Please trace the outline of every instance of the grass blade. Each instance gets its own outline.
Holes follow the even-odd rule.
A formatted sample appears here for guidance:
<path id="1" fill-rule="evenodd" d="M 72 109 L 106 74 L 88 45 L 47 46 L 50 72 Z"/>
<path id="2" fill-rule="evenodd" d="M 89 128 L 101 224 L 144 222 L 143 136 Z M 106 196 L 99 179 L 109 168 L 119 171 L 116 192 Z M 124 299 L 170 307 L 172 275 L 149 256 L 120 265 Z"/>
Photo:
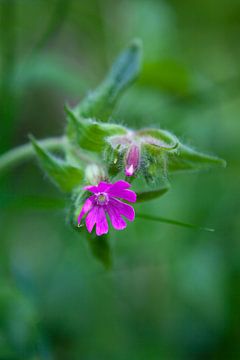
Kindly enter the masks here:
<path id="1" fill-rule="evenodd" d="M 141 218 L 146 220 L 155 221 L 161 222 L 178 226 L 189 228 L 191 228 L 204 231 L 212 232 L 216 231 L 214 229 L 210 228 L 201 227 L 197 225 L 192 224 L 179 221 L 166 218 L 162 217 L 138 213 L 137 212 L 136 217 Z"/>

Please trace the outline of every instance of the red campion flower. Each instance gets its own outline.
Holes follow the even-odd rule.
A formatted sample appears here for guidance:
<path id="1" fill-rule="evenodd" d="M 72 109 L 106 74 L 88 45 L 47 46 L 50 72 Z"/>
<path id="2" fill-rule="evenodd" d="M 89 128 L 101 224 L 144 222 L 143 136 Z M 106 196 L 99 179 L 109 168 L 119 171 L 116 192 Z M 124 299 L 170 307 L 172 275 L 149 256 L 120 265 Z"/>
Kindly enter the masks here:
<path id="1" fill-rule="evenodd" d="M 99 236 L 108 233 L 108 223 L 106 215 L 108 215 L 112 225 L 116 230 L 121 230 L 127 227 L 125 220 L 121 217 L 123 216 L 130 221 L 133 221 L 135 217 L 135 213 L 133 207 L 128 204 L 121 201 L 118 198 L 131 202 L 136 202 L 137 197 L 135 192 L 128 189 L 132 186 L 127 181 L 120 180 L 112 184 L 105 182 L 101 182 L 96 186 L 87 186 L 83 189 L 87 190 L 93 194 L 85 202 L 78 217 L 78 222 L 79 226 L 84 215 L 87 214 L 85 221 L 88 232 L 92 232 L 94 226 L 96 223 L 96 234 Z"/>

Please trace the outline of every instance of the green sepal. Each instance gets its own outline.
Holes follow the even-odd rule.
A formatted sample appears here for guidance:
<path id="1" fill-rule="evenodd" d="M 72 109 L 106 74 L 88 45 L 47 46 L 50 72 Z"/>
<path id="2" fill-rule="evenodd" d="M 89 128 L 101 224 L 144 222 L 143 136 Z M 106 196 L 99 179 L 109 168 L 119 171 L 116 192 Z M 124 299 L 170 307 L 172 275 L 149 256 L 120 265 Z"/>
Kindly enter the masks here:
<path id="1" fill-rule="evenodd" d="M 142 50 L 141 48 L 141 44 L 138 40 L 134 40 L 126 50 L 122 52 L 118 58 L 117 58 L 105 79 L 96 90 L 92 92 L 81 102 L 76 106 L 75 110 L 76 114 L 85 118 L 95 118 L 104 121 L 108 121 L 110 116 L 117 101 L 122 92 L 135 80 L 140 71 L 141 55 Z"/>
<path id="2" fill-rule="evenodd" d="M 159 150 L 159 151 L 164 150 L 169 151 L 173 150 L 177 148 L 179 144 L 177 137 L 168 131 L 160 129 L 148 128 L 150 129 L 143 129 L 137 132 L 137 135 L 141 137 L 142 139 L 146 138 L 146 140 L 149 144 L 152 143 L 152 145 L 155 149 L 156 151 Z"/>
<path id="3" fill-rule="evenodd" d="M 151 184 L 152 183 L 161 183 L 166 182 L 167 176 L 167 152 L 164 150 L 158 147 L 145 143 L 146 144 L 142 144 L 142 152 L 141 171 L 147 183 Z"/>
<path id="4" fill-rule="evenodd" d="M 84 119 L 76 115 L 74 111 L 73 111 L 67 107 L 65 107 L 68 117 L 68 122 L 67 135 L 70 140 L 71 141 L 75 142 L 83 149 L 94 152 L 101 152 L 106 145 L 106 138 L 110 136 L 119 135 L 124 135 L 127 133 L 127 129 L 120 125 L 107 123 L 109 124 L 99 122 L 95 120 L 89 119 Z"/>
<path id="5" fill-rule="evenodd" d="M 46 173 L 49 177 L 62 191 L 67 192 L 71 192 L 75 187 L 80 186 L 83 180 L 83 170 L 80 168 L 72 165 L 63 160 L 58 158 L 47 151 L 35 140 L 33 136 L 29 136 L 41 166 Z"/>
<path id="6" fill-rule="evenodd" d="M 123 168 L 124 154 L 122 151 L 120 152 L 118 147 L 114 149 L 110 146 L 112 145 L 107 144 L 104 150 L 104 154 L 103 152 L 105 162 L 108 166 L 108 172 L 110 176 L 115 177 Z"/>
<path id="7" fill-rule="evenodd" d="M 220 158 L 202 153 L 195 150 L 185 145 L 180 144 L 176 152 L 172 153 L 168 153 L 168 163 L 167 165 L 170 172 L 180 171 L 195 170 L 201 170 L 201 169 L 213 167 L 213 166 L 226 167 L 226 161 Z"/>
<path id="8" fill-rule="evenodd" d="M 153 200 L 162 196 L 170 189 L 168 188 L 170 187 L 166 186 L 158 189 L 148 191 L 140 192 L 137 193 L 137 203 L 142 202 Z"/>
<path id="9" fill-rule="evenodd" d="M 167 155 L 171 153 L 175 153 L 178 149 L 179 143 L 178 139 L 174 135 L 167 131 L 159 129 L 155 129 L 144 129 L 137 132 L 137 134 L 142 140 L 141 153 L 142 151 L 141 170 L 145 179 L 147 183 L 165 183 L 167 178 Z"/>

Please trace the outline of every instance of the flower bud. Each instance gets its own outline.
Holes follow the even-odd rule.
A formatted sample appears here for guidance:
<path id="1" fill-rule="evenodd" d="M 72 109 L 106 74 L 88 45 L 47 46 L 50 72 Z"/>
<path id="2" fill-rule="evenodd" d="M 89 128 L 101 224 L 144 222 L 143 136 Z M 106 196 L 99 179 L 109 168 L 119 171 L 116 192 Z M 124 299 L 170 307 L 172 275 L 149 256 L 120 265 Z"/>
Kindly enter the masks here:
<path id="1" fill-rule="evenodd" d="M 107 169 L 111 169 L 110 175 L 116 174 L 124 168 L 125 176 L 130 177 L 136 175 L 136 173 L 143 175 L 143 176 L 147 182 L 157 181 L 160 178 L 166 178 L 167 170 L 167 160 L 170 153 L 177 152 L 178 145 L 179 143 L 177 138 L 167 131 L 159 129 L 149 128 L 145 129 L 141 129 L 136 131 L 128 129 L 126 134 L 111 136 L 106 139 L 108 145 L 106 153 L 109 165 Z"/>
<path id="2" fill-rule="evenodd" d="M 140 145 L 133 143 L 128 149 L 126 154 L 125 163 L 125 175 L 128 176 L 133 176 L 138 170 L 140 166 Z"/>
<path id="3" fill-rule="evenodd" d="M 96 164 L 91 164 L 87 166 L 85 172 L 85 176 L 86 182 L 93 185 L 97 185 L 100 181 L 106 180 L 106 176 L 105 172 L 103 168 Z"/>

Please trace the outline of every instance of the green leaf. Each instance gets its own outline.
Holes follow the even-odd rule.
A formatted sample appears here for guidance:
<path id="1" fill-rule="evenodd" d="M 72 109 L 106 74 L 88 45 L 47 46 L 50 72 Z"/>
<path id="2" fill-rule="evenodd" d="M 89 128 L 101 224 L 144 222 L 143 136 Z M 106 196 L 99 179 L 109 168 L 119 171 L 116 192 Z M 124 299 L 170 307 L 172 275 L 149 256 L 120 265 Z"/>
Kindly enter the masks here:
<path id="1" fill-rule="evenodd" d="M 79 186 L 83 180 L 83 171 L 81 168 L 73 166 L 65 161 L 54 156 L 44 149 L 34 138 L 35 137 L 29 136 L 39 161 L 42 168 L 58 187 L 63 191 L 68 192 L 72 191 L 75 187 Z"/>
<path id="2" fill-rule="evenodd" d="M 192 149 L 190 147 L 180 144 L 177 150 L 177 152 L 173 153 L 168 153 L 168 169 L 173 172 L 175 171 L 198 170 L 215 166 L 226 167 L 226 161 L 220 158 L 202 153 Z"/>
<path id="3" fill-rule="evenodd" d="M 166 223 L 183 227 L 189 228 L 193 228 L 198 230 L 202 230 L 210 232 L 214 232 L 215 230 L 211 228 L 200 227 L 197 225 L 192 224 L 179 221 L 165 218 L 163 217 L 158 217 L 150 215 L 138 213 L 137 212 L 136 217 L 141 218 L 147 220 L 155 221 L 160 222 Z"/>
<path id="4" fill-rule="evenodd" d="M 66 107 L 65 108 L 68 115 L 68 123 L 67 134 L 70 140 L 72 140 L 78 144 L 81 148 L 89 151 L 98 152 L 102 151 L 106 145 L 106 138 L 110 136 L 119 135 L 123 135 L 127 133 L 127 129 L 122 126 L 115 124 L 109 124 L 98 122 L 94 120 L 90 119 L 85 119 L 77 117 L 73 111 Z"/>
<path id="5" fill-rule="evenodd" d="M 122 92 L 135 80 L 140 70 L 141 54 L 141 43 L 137 40 L 132 42 L 128 48 L 117 58 L 105 79 L 96 90 L 88 95 L 75 109 L 76 114 L 86 118 L 96 118 L 102 121 L 108 121 L 110 116 L 117 101 Z"/>
<path id="6" fill-rule="evenodd" d="M 147 201 L 153 200 L 160 197 L 166 193 L 169 189 L 169 187 L 164 187 L 159 189 L 137 193 L 137 203 Z"/>

